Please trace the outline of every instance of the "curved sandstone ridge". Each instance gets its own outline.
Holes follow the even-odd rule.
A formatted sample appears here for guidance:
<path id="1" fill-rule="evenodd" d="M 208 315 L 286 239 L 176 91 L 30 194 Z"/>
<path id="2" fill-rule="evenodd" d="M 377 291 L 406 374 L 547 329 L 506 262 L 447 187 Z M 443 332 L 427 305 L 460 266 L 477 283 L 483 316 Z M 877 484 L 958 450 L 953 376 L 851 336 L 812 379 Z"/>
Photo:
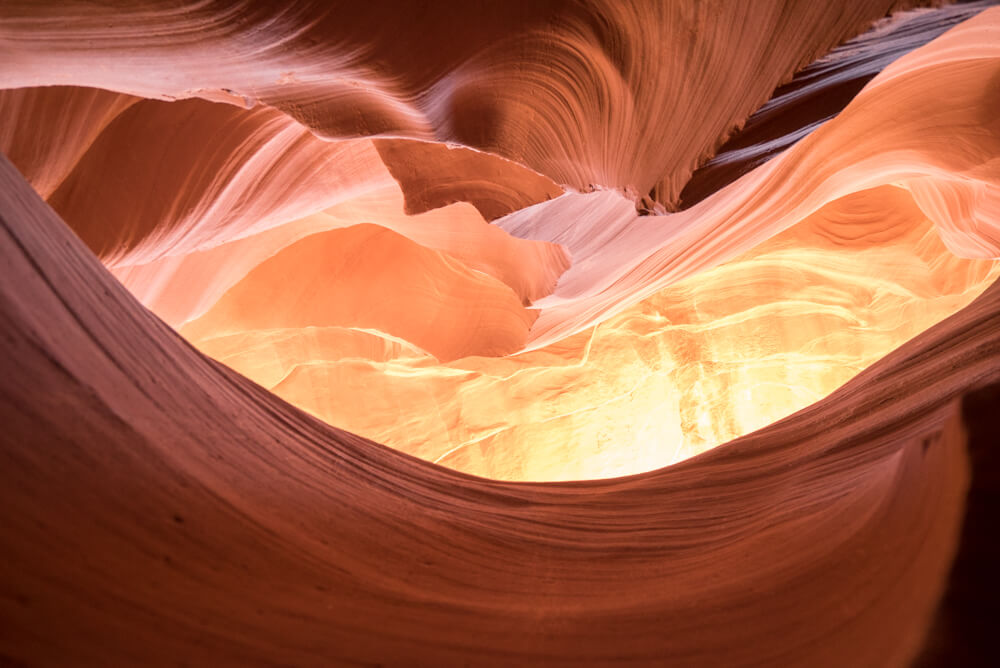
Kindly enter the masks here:
<path id="1" fill-rule="evenodd" d="M 562 194 L 563 190 L 550 180 L 525 168 L 517 169 L 507 161 L 495 155 L 460 147 L 431 142 L 380 139 L 374 142 L 380 156 L 406 195 L 406 214 L 418 214 L 450 204 L 465 201 L 472 203 L 486 220 L 490 221 L 541 201 L 547 200 Z"/>
<path id="2" fill-rule="evenodd" d="M 956 27 L 924 47 L 900 59 L 874 79 L 843 112 L 784 153 L 694 207 L 674 215 L 638 217 L 616 193 L 572 194 L 520 211 L 497 222 L 513 235 L 562 243 L 575 260 L 551 297 L 537 303 L 544 311 L 532 331 L 532 346 L 540 346 L 586 327 L 606 313 L 618 310 L 679 280 L 739 254 L 795 224 L 828 203 L 855 192 L 887 184 L 897 185 L 909 191 L 920 209 L 937 225 L 950 251 L 971 259 L 1000 257 L 1000 204 L 996 198 L 1000 181 L 1000 120 L 993 112 L 1000 100 L 995 82 L 1000 73 L 1000 9 L 992 8 Z"/>
<path id="3" fill-rule="evenodd" d="M 419 456 L 476 475 L 515 480 L 556 480 L 613 477 L 671 464 L 784 417 L 831 392 L 867 365 L 969 302 L 996 277 L 999 130 L 996 123 L 997 10 L 987 10 L 892 64 L 837 116 L 774 159 L 684 213 L 639 217 L 629 193 L 603 188 L 591 193 L 566 192 L 547 177 L 514 161 L 459 146 L 402 139 L 323 141 L 279 108 L 261 104 L 250 108 L 196 98 L 170 102 L 73 87 L 12 89 L 0 94 L 12 121 L 3 143 L 30 182 L 140 300 L 204 351 L 327 422 Z M 816 86 L 867 71 L 984 8 L 981 2 L 952 8 L 902 13 L 831 55 L 828 80 L 817 74 Z M 33 52 L 23 42 L 43 26 L 67 32 L 69 25 L 36 17 L 7 22 L 20 59 Z M 62 129 L 49 134 L 39 117 Z M 120 66 L 106 75 L 131 76 Z M 134 49 L 172 49 L 148 43 Z"/>
<path id="4" fill-rule="evenodd" d="M 993 0 L 967 0 L 958 4 L 899 13 L 880 21 L 867 32 L 837 47 L 822 58 L 797 72 L 792 80 L 776 89 L 770 100 L 750 116 L 740 130 L 725 143 L 711 159 L 697 169 L 680 194 L 680 207 L 690 207 L 787 148 L 841 111 L 873 77 L 898 58 L 937 37 L 950 28 L 974 16 L 997 3 Z"/>
<path id="5" fill-rule="evenodd" d="M 145 0 L 135 3 L 11 1 L 0 10 L 0 215 L 0 554 L 0 664 L 80 664 L 882 666 L 970 664 L 993 650 L 975 605 L 993 607 L 991 536 L 1000 346 L 1000 10 L 985 0 L 899 11 L 926 3 L 888 0 L 659 3 L 575 0 L 440 4 Z"/>
<path id="6" fill-rule="evenodd" d="M 836 200 L 791 229 L 730 262 L 671 286 L 594 328 L 537 350 L 508 357 L 471 357 L 444 364 L 423 356 L 392 359 L 349 355 L 318 338 L 312 328 L 296 332 L 292 324 L 321 325 L 320 321 L 296 322 L 276 308 L 275 286 L 295 295 L 292 269 L 272 278 L 249 275 L 200 322 L 180 330 L 201 349 L 322 419 L 402 450 L 469 473 L 500 479 L 555 480 L 598 478 L 649 470 L 678 461 L 777 420 L 823 397 L 865 367 L 947 315 L 963 307 L 1000 275 L 1000 262 L 962 259 L 947 251 L 931 223 L 904 189 L 885 185 Z M 324 282 L 322 266 L 302 265 L 307 276 L 298 284 L 314 290 L 311 275 Z M 244 332 L 245 336 L 212 336 L 228 327 Z M 267 324 L 246 322 L 251 316 L 270 319 Z M 320 308 L 302 311 L 319 317 Z M 383 307 L 377 299 L 366 310 Z"/>
<path id="7" fill-rule="evenodd" d="M 0 89 L 56 84 L 95 87 L 158 99 L 199 97 L 245 106 L 261 103 L 280 109 L 325 138 L 382 135 L 449 141 L 492 152 L 526 165 L 560 183 L 584 190 L 594 184 L 654 193 L 661 202 L 673 202 L 691 172 L 722 137 L 765 101 L 777 84 L 839 42 L 858 33 L 890 10 L 916 3 L 889 0 L 860 0 L 835 4 L 771 1 L 751 3 L 623 3 L 611 0 L 524 0 L 500 3 L 440 4 L 403 12 L 393 1 L 264 3 L 235 0 L 171 2 L 150 0 L 121 7 L 70 1 L 49 6 L 31 2 L 6 2 L 0 12 L 0 44 L 8 49 L 6 66 L 0 72 Z"/>
<path id="8" fill-rule="evenodd" d="M 0 402 L 4 422 L 2 508 L 4 657 L 16 663 L 119 663 L 187 661 L 241 663 L 400 662 L 571 665 L 653 661 L 675 665 L 901 665 L 918 651 L 953 555 L 969 473 L 956 397 L 1000 379 L 1000 293 L 994 287 L 956 315 L 891 354 L 828 398 L 791 418 L 676 467 L 619 480 L 558 485 L 512 484 L 468 477 L 403 455 L 320 423 L 194 351 L 133 300 L 4 161 L 0 171 L 0 250 L 8 279 L 0 285 L 6 355 Z"/>
<path id="9" fill-rule="evenodd" d="M 289 246 L 253 269 L 244 279 L 225 294 L 206 314 L 179 331 L 194 340 L 246 331 L 323 326 L 356 327 L 381 331 L 412 343 L 443 361 L 474 355 L 504 355 L 522 349 L 535 314 L 523 308 L 514 292 L 500 281 L 469 269 L 440 252 L 430 251 L 396 233 L 374 225 L 356 225 L 345 229 L 319 233 Z M 406 276 L 405 285 L 397 279 Z"/>

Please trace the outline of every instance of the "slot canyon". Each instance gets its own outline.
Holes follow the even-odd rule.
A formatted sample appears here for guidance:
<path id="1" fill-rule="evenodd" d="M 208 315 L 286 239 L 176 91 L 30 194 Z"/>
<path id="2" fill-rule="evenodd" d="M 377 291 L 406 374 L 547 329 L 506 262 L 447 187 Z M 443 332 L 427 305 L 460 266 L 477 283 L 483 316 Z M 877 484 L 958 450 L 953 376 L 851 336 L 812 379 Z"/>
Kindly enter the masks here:
<path id="1" fill-rule="evenodd" d="M 0 665 L 840 666 L 995 666 L 1000 660 L 992 630 L 999 621 L 1000 362 L 1000 0 L 472 0 L 468 2 L 195 0 L 0 0 Z"/>

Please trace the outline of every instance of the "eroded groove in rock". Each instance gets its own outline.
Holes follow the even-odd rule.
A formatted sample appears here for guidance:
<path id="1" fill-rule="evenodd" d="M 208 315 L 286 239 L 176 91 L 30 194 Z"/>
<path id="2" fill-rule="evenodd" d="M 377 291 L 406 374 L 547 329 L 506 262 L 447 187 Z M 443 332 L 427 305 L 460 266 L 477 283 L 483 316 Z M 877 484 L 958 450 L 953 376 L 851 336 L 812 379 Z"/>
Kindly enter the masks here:
<path id="1" fill-rule="evenodd" d="M 967 0 L 956 4 L 931 10 L 919 9 L 895 15 L 880 22 L 867 32 L 839 46 L 822 58 L 799 71 L 791 81 L 779 87 L 768 102 L 750 116 L 742 127 L 705 164 L 698 167 L 680 193 L 678 209 L 689 208 L 786 149 L 843 109 L 877 73 L 903 55 L 927 43 L 952 27 L 997 4 L 996 0 Z"/>
<path id="2" fill-rule="evenodd" d="M 0 148 L 42 196 L 48 198 L 67 176 L 90 146 L 116 117 L 141 99 L 94 88 L 52 86 L 48 87 L 0 90 L 0 116 L 5 119 L 0 131 Z"/>

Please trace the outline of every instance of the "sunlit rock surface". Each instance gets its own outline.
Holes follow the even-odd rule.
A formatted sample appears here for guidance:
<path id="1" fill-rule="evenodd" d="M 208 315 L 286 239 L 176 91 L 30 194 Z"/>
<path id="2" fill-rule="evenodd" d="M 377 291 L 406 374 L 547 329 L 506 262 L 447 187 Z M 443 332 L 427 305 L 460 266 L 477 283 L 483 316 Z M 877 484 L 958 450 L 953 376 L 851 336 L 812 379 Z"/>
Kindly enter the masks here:
<path id="1" fill-rule="evenodd" d="M 9 574 L 0 577 L 0 659 L 33 664 L 150 662 L 463 664 L 904 665 L 922 655 L 925 632 L 946 648 L 938 607 L 959 545 L 967 490 L 978 479 L 966 449 L 985 438 L 969 402 L 1000 380 L 1000 209 L 1000 10 L 982 1 L 926 8 L 875 0 L 840 3 L 475 3 L 419 9 L 378 2 L 339 7 L 323 3 L 7 3 L 0 7 L 0 126 L 3 283 L 3 534 Z"/>

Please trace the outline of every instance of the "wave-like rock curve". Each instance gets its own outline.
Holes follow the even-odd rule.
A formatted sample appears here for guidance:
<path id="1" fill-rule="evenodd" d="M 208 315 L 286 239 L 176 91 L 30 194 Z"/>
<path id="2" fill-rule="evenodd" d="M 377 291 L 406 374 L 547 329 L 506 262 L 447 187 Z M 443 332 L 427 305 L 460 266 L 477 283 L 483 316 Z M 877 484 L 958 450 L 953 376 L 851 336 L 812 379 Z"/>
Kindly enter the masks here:
<path id="1" fill-rule="evenodd" d="M 994 288 L 957 314 L 892 354 L 824 401 L 785 421 L 676 467 L 619 480 L 561 485 L 513 485 L 456 474 L 325 426 L 196 352 L 115 282 L 5 162 L 0 199 L 3 240 L 2 329 L 7 355 L 0 399 L 4 419 L 2 508 L 4 655 L 11 661 L 105 663 L 195 659 L 208 662 L 434 662 L 585 664 L 662 661 L 674 664 L 895 665 L 915 656 L 943 586 L 961 520 L 968 465 L 956 400 L 971 389 L 1000 381 L 1000 293 Z"/>
<path id="2" fill-rule="evenodd" d="M 988 582 L 980 537 L 989 531 L 991 413 L 1000 385 L 1000 87 L 1000 11 L 981 1 L 890 16 L 786 83 L 796 70 L 904 2 L 856 0 L 836 6 L 802 3 L 651 5 L 586 0 L 414 9 L 311 3 L 224 2 L 6 3 L 0 10 L 0 147 L 12 161 L 0 160 L 0 373 L 0 553 L 0 661 L 18 663 L 509 664 L 931 665 L 990 653 L 973 619 L 966 577 Z M 797 126 L 803 103 L 826 121 Z"/>

